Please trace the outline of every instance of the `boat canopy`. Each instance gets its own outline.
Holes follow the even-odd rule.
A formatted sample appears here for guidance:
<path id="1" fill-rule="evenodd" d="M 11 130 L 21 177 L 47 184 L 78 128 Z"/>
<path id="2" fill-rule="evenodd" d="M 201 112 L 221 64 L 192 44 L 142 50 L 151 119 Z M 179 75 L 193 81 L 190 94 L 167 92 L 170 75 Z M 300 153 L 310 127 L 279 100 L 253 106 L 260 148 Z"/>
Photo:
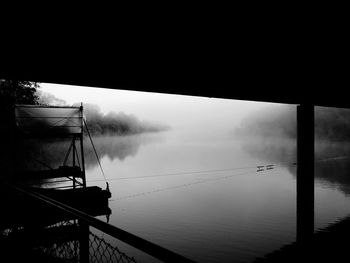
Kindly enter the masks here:
<path id="1" fill-rule="evenodd" d="M 16 125 L 23 134 L 35 137 L 68 137 L 81 135 L 82 131 L 83 117 L 82 107 L 64 107 L 52 106 L 30 105 L 16 105 L 15 108 Z"/>

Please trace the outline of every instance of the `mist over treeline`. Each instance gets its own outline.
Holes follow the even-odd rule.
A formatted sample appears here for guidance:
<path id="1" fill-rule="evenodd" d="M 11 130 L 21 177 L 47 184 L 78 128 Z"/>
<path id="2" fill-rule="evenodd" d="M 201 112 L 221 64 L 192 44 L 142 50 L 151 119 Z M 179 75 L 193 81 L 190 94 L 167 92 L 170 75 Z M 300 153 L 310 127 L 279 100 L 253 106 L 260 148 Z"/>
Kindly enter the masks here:
<path id="1" fill-rule="evenodd" d="M 273 105 L 253 113 L 242 120 L 240 127 L 234 130 L 234 135 L 241 137 L 278 137 L 296 139 L 297 133 L 296 126 L 297 128 L 296 117 L 296 106 L 286 105 Z M 316 140 L 324 140 L 334 142 L 348 141 L 350 138 L 350 110 L 337 108 L 315 107 L 315 136 Z"/>
<path id="2" fill-rule="evenodd" d="M 121 111 L 117 113 L 115 112 L 110 112 L 106 114 L 103 113 L 98 105 L 89 103 L 83 103 L 84 110 L 84 114 L 88 128 L 91 134 L 96 136 L 113 135 L 129 135 L 145 133 L 152 132 L 157 132 L 164 131 L 170 129 L 170 127 L 166 125 L 158 123 L 146 121 L 139 120 L 135 115 L 127 114 Z M 72 106 L 67 104 L 64 100 L 58 98 L 52 94 L 47 92 L 43 92 L 39 90 L 37 93 L 39 97 L 39 103 L 42 105 L 65 106 Z M 80 102 L 72 105 L 75 106 L 80 106 Z"/>
<path id="3" fill-rule="evenodd" d="M 168 130 L 169 126 L 152 122 L 143 121 L 139 120 L 136 116 L 122 112 L 117 113 L 113 112 L 110 112 L 106 114 L 102 113 L 98 105 L 91 104 L 84 104 L 84 113 L 88 127 L 89 131 L 94 135 L 127 135 L 144 133 L 151 132 L 158 132 Z"/>
<path id="4" fill-rule="evenodd" d="M 288 169 L 290 173 L 295 175 L 296 171 L 297 153 L 296 136 L 297 138 L 296 106 L 286 105 L 273 105 L 253 113 L 242 120 L 241 125 L 233 131 L 236 137 L 242 140 L 242 149 L 253 157 L 284 166 Z M 315 177 L 318 181 L 322 181 L 333 187 L 337 188 L 346 194 L 350 196 L 350 177 L 347 175 L 350 167 L 350 110 L 346 109 L 317 107 L 315 109 Z"/>

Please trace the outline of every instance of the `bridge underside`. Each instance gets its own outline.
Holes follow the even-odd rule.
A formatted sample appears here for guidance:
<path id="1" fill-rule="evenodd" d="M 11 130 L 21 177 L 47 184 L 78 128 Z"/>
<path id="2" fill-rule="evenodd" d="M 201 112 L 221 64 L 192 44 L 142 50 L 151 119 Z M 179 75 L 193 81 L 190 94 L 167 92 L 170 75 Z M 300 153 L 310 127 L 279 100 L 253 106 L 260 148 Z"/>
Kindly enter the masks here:
<path id="1" fill-rule="evenodd" d="M 209 68 L 195 63 L 194 69 L 182 64 L 183 68 L 179 68 L 174 65 L 150 74 L 150 70 L 131 72 L 127 72 L 122 67 L 110 68 L 110 64 L 105 65 L 105 61 L 95 61 L 86 65 L 79 63 L 71 67 L 60 68 L 57 72 L 45 70 L 40 66 L 29 69 L 25 68 L 9 69 L 0 77 L 9 79 L 13 79 L 96 87 L 154 92 L 233 99 L 295 104 L 299 105 L 297 125 L 298 125 L 298 159 L 297 192 L 298 200 L 297 210 L 298 241 L 308 241 L 313 232 L 314 210 L 314 173 L 313 169 L 314 159 L 314 111 L 313 106 L 324 106 L 350 108 L 350 104 L 347 98 L 341 76 L 344 70 L 316 67 L 311 69 L 299 63 L 293 63 L 286 67 L 273 66 L 260 64 L 258 68 L 248 67 L 236 67 L 229 70 L 221 65 L 216 69 L 212 64 Z M 139 76 L 134 80 L 129 80 L 129 76 Z"/>

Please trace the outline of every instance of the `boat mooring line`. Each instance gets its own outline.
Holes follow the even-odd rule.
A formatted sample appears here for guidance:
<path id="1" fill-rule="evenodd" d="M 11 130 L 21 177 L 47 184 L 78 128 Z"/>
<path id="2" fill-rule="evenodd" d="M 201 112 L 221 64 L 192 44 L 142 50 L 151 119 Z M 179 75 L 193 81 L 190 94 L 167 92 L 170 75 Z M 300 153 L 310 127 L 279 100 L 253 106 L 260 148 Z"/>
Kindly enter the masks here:
<path id="1" fill-rule="evenodd" d="M 87 124 L 85 120 L 86 119 L 83 119 L 88 135 L 90 139 L 91 145 L 92 143 L 93 149 L 95 154 L 99 165 L 103 176 L 104 177 L 104 181 L 107 183 L 107 187 L 108 185 L 107 180 L 103 170 L 102 166 L 100 162 L 100 159 L 98 155 L 94 144 L 91 137 Z"/>
<path id="2" fill-rule="evenodd" d="M 226 176 L 217 178 L 213 178 L 204 180 L 197 181 L 195 182 L 178 185 L 164 188 L 155 189 L 150 191 L 138 193 L 122 197 L 111 200 L 109 201 L 117 201 L 134 198 L 141 196 L 165 191 L 177 189 L 190 186 L 204 183 L 211 182 L 228 179 L 236 176 L 248 174 L 253 174 L 258 172 L 256 171 L 248 171 L 250 172 L 245 172 Z M 266 172 L 269 170 L 263 170 Z"/>

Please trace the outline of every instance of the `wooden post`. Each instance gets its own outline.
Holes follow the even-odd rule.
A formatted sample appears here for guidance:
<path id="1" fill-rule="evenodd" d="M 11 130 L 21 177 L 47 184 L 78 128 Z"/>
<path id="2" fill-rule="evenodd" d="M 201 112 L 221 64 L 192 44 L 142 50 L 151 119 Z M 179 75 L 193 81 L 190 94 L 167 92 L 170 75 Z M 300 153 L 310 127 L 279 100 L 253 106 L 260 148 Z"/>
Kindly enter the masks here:
<path id="1" fill-rule="evenodd" d="M 314 105 L 302 104 L 297 107 L 297 242 L 302 244 L 310 240 L 313 234 L 314 228 Z"/>

